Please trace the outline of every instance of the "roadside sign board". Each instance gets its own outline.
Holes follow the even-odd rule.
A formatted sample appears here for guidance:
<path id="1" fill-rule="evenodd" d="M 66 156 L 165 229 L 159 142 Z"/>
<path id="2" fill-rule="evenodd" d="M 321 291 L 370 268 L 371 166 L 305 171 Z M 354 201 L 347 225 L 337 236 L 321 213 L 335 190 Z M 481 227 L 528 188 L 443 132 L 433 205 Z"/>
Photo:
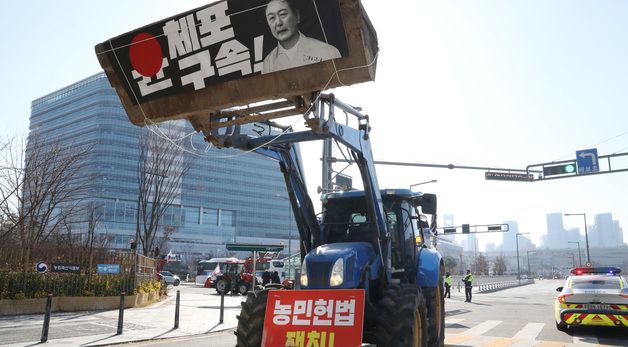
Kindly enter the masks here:
<path id="1" fill-rule="evenodd" d="M 273 290 L 269 291 L 262 341 L 262 347 L 293 346 L 327 346 L 358 347 L 362 345 L 362 333 L 364 314 L 365 291 L 358 289 L 348 289 L 346 290 Z"/>
<path id="2" fill-rule="evenodd" d="M 533 176 L 530 174 L 519 173 L 503 172 L 494 172 L 490 171 L 485 173 L 485 180 L 494 180 L 517 181 L 522 181 L 529 182 L 533 181 Z"/>
<path id="3" fill-rule="evenodd" d="M 52 263 L 51 266 L 51 272 L 62 273 L 71 273 L 80 274 L 81 267 L 80 264 L 64 263 Z"/>
<path id="4" fill-rule="evenodd" d="M 578 175 L 599 172 L 599 166 L 597 149 L 595 148 L 593 149 L 588 149 L 584 150 L 576 151 L 577 173 Z"/>
<path id="5" fill-rule="evenodd" d="M 118 264 L 97 264 L 97 273 L 102 274 L 118 274 L 120 271 L 120 265 Z"/>
<path id="6" fill-rule="evenodd" d="M 251 251 L 266 252 L 280 252 L 284 249 L 284 245 L 265 245 L 259 244 L 237 243 L 227 243 L 226 246 L 227 250 L 232 251 L 248 251 L 253 252 Z"/>

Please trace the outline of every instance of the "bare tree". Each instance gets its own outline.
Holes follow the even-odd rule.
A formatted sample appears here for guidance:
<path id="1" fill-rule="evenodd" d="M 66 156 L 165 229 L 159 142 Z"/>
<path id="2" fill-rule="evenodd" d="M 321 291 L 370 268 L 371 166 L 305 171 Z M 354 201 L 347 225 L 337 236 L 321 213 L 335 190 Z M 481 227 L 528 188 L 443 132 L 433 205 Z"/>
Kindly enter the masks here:
<path id="1" fill-rule="evenodd" d="M 472 266 L 473 272 L 480 274 L 488 275 L 489 266 L 485 255 L 483 253 L 479 253 L 475 259 L 474 260 Z"/>
<path id="2" fill-rule="evenodd" d="M 163 218 L 169 208 L 180 199 L 182 181 L 189 168 L 184 156 L 185 150 L 182 143 L 178 143 L 172 140 L 182 133 L 183 127 L 174 121 L 150 127 L 150 131 L 142 133 L 139 143 L 138 181 L 139 185 L 138 198 L 137 231 L 137 237 L 145 256 L 151 254 L 160 243 L 169 239 L 175 228 L 160 228 L 163 235 L 159 238 L 160 227 L 164 225 Z"/>
<path id="3" fill-rule="evenodd" d="M 503 275 L 506 271 L 507 270 L 506 261 L 503 255 L 500 255 L 496 257 L 496 258 L 493 265 L 493 270 L 496 275 Z"/>
<path id="4" fill-rule="evenodd" d="M 0 213 L 5 219 L 4 235 L 12 234 L 17 236 L 21 251 L 20 259 L 24 270 L 30 267 L 31 253 L 39 244 L 58 232 L 64 221 L 71 219 L 78 210 L 90 178 L 84 173 L 85 158 L 91 149 L 88 145 L 64 146 L 58 141 L 42 141 L 35 135 L 31 135 L 27 142 L 11 140 L 1 153 L 0 188 Z"/>
<path id="5" fill-rule="evenodd" d="M 450 256 L 445 256 L 443 259 L 445 267 L 448 272 L 450 272 L 454 273 L 454 269 L 458 266 L 458 262 L 454 257 Z"/>

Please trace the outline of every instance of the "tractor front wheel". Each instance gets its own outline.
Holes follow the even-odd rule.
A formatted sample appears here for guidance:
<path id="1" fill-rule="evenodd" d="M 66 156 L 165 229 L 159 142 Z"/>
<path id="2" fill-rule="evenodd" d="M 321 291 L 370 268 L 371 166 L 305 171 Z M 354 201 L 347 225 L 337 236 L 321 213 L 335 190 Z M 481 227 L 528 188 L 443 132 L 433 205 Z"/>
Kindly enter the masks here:
<path id="1" fill-rule="evenodd" d="M 425 287 L 422 289 L 424 298 L 426 302 L 427 312 L 427 318 L 429 335 L 428 344 L 429 347 L 444 347 L 445 321 L 443 278 L 442 276 L 441 276 L 436 288 L 429 288 Z"/>
<path id="2" fill-rule="evenodd" d="M 248 285 L 244 283 L 240 283 L 238 286 L 238 290 L 237 288 L 239 294 L 244 296 L 245 295 L 246 295 L 249 289 L 249 287 Z"/>
<path id="3" fill-rule="evenodd" d="M 240 313 L 237 317 L 238 323 L 237 327 L 234 333 L 237 337 L 237 342 L 236 347 L 257 347 L 261 346 L 265 314 L 267 305 L 268 292 L 266 289 L 258 292 L 249 292 L 246 301 L 241 304 L 242 308 Z"/>
<path id="4" fill-rule="evenodd" d="M 420 347 L 427 347 L 427 331 L 426 306 L 424 299 L 418 286 L 410 284 L 403 284 L 401 285 L 392 285 L 384 291 L 382 298 L 377 303 L 376 332 L 377 346 Z"/>

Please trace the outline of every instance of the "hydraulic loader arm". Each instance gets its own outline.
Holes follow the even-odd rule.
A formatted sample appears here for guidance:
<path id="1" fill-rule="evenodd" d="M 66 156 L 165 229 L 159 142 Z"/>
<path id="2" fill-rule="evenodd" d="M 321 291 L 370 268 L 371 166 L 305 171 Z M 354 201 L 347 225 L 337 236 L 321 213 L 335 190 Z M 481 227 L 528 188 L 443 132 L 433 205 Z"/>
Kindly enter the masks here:
<path id="1" fill-rule="evenodd" d="M 335 99 L 333 95 L 320 95 L 313 104 L 312 116 L 308 118 L 308 113 L 304 114 L 309 130 L 294 132 L 285 132 L 280 135 L 268 135 L 254 138 L 240 133 L 239 124 L 227 130 L 227 135 L 217 135 L 216 131 L 206 135 L 212 143 L 218 143 L 223 146 L 236 148 L 247 151 L 253 151 L 278 160 L 284 176 L 301 239 L 301 253 L 302 257 L 312 249 L 320 245 L 322 238 L 322 231 L 305 185 L 299 159 L 291 144 L 310 141 L 332 139 L 345 146 L 358 166 L 360 171 L 365 191 L 367 210 L 372 230 L 378 236 L 377 245 L 384 269 L 391 269 L 391 243 L 374 164 L 369 137 L 370 128 L 367 117 L 354 108 Z M 334 116 L 335 107 L 358 118 L 358 129 L 337 122 Z M 385 278 L 391 279 L 390 271 L 386 270 Z"/>

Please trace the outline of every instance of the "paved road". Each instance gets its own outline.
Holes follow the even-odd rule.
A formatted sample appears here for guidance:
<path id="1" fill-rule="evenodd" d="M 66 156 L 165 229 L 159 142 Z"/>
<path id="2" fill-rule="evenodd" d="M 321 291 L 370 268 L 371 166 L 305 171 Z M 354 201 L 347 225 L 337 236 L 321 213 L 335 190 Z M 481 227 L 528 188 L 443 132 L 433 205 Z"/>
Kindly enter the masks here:
<path id="1" fill-rule="evenodd" d="M 464 303 L 464 293 L 452 292 L 452 298 L 446 300 L 446 347 L 468 347 L 472 346 L 489 347 L 511 346 L 516 347 L 601 346 L 628 346 L 628 335 L 625 330 L 591 329 L 580 329 L 566 333 L 556 330 L 553 318 L 553 302 L 555 295 L 555 288 L 562 285 L 562 281 L 546 280 L 530 285 L 484 294 L 474 294 L 473 303 Z M 220 333 L 166 341 L 141 343 L 140 346 L 185 347 L 205 346 L 220 347 L 235 346 L 236 340 L 231 330 Z"/>
<path id="2" fill-rule="evenodd" d="M 212 290 L 186 285 L 178 288 L 182 292 L 180 329 L 173 329 L 175 296 L 148 307 L 125 310 L 124 331 L 122 335 L 116 335 L 118 310 L 110 311 L 53 314 L 47 346 L 94 346 L 126 343 L 136 346 L 188 347 L 201 346 L 223 347 L 234 346 L 236 341 L 233 331 L 237 323 L 235 316 L 239 313 L 242 296 L 225 297 L 225 311 L 224 324 L 218 324 L 220 297 Z M 562 281 L 544 280 L 531 285 L 483 294 L 474 294 L 472 303 L 464 303 L 464 293 L 453 290 L 451 299 L 446 299 L 446 345 L 451 347 L 458 346 L 498 347 L 503 346 L 530 347 L 565 346 L 628 346 L 628 333 L 624 331 L 593 329 L 583 329 L 565 333 L 556 330 L 553 318 L 553 303 L 556 287 L 562 285 Z M 0 345 L 15 346 L 32 346 L 38 343 L 41 335 L 42 315 L 0 317 Z"/>

